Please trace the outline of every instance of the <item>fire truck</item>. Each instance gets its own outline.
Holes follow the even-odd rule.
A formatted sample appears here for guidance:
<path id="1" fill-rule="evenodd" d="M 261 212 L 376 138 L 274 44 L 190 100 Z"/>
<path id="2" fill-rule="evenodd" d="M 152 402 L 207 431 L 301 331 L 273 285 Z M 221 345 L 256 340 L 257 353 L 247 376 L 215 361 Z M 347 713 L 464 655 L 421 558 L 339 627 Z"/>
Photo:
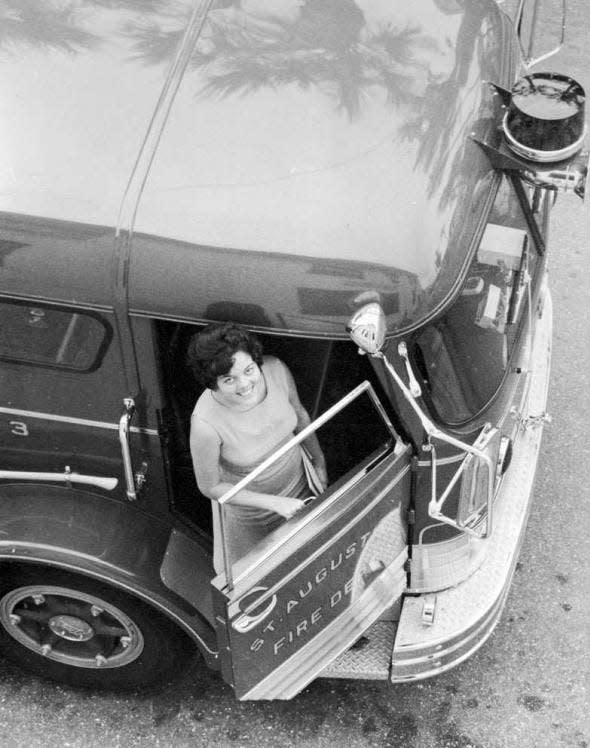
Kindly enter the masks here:
<path id="1" fill-rule="evenodd" d="M 32 0 L 5 4 L 2 42 L 2 192 L 0 210 L 0 650 L 29 670 L 71 685 L 133 689 L 163 681 L 195 656 L 232 686 L 238 699 L 291 699 L 316 677 L 378 679 L 397 683 L 434 676 L 462 662 L 484 644 L 501 616 L 525 531 L 546 411 L 552 318 L 547 266 L 550 214 L 559 192 L 583 199 L 587 174 L 584 89 L 565 73 L 545 72 L 542 63 L 555 49 L 538 32 L 548 27 L 536 0 L 522 0 L 512 15 L 494 0 L 145 0 Z M 205 324 L 231 320 L 249 329 L 290 368 L 312 423 L 260 467 L 315 432 L 328 461 L 329 485 L 317 498 L 236 561 L 226 551 L 221 574 L 213 569 L 211 503 L 198 491 L 188 444 L 190 415 L 201 390 L 186 364 L 187 343 Z M 258 468 L 218 501 L 222 519 L 227 502 L 255 477 Z"/>

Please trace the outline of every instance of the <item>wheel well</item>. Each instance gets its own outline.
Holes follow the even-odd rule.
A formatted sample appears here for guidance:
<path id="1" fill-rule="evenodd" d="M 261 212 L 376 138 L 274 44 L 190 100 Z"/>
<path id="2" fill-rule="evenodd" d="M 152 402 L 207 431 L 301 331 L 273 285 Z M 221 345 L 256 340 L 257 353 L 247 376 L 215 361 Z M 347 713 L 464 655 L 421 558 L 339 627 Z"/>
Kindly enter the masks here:
<path id="1" fill-rule="evenodd" d="M 84 569 L 74 568 L 56 563 L 44 563 L 23 561 L 19 560 L 14 562 L 4 561 L 0 564 L 0 590 L 4 585 L 4 579 L 14 577 L 19 573 L 30 574 L 36 570 L 40 572 L 54 572 L 62 576 L 71 578 L 73 584 L 76 579 L 85 578 L 104 588 L 130 597 L 143 606 L 153 610 L 174 624 L 186 635 L 181 626 L 162 608 L 153 603 L 148 596 L 143 596 L 135 590 L 120 583 L 115 579 L 104 577 Z"/>
<path id="2" fill-rule="evenodd" d="M 194 644 L 180 626 L 154 609 L 138 596 L 89 575 L 47 564 L 19 562 L 1 565 L 0 590 L 0 649 L 5 657 L 37 675 L 69 685 L 111 690 L 144 690 L 172 680 L 190 664 L 195 649 Z"/>
<path id="3" fill-rule="evenodd" d="M 186 638 L 187 646 L 196 647 L 202 655 L 207 665 L 213 669 L 219 669 L 218 658 L 214 632 L 200 616 L 194 617 L 190 623 L 155 600 L 147 592 L 143 594 L 138 590 L 115 578 L 105 576 L 87 569 L 59 563 L 54 561 L 47 563 L 34 560 L 18 559 L 5 559 L 0 560 L 0 591 L 4 586 L 6 580 L 14 577 L 20 572 L 27 575 L 36 570 L 40 572 L 55 572 L 68 577 L 73 581 L 80 578 L 85 578 L 102 587 L 109 590 L 131 598 L 137 603 L 164 619 L 177 630 L 178 634 Z"/>

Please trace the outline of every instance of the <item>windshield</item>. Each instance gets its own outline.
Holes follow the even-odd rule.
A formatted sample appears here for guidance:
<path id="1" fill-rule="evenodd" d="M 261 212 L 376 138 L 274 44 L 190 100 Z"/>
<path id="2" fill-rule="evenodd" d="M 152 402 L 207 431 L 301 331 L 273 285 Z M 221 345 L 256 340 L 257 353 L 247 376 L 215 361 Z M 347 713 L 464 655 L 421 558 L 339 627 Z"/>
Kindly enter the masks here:
<path id="1" fill-rule="evenodd" d="M 416 366 L 422 377 L 431 407 L 442 421 L 452 424 L 468 421 L 483 409 L 497 392 L 508 370 L 510 361 L 518 347 L 529 301 L 529 291 L 537 263 L 537 252 L 527 226 L 524 214 L 508 178 L 502 175 L 494 204 L 481 240 L 470 266 L 461 291 L 447 313 L 420 331 L 414 338 L 413 353 Z"/>

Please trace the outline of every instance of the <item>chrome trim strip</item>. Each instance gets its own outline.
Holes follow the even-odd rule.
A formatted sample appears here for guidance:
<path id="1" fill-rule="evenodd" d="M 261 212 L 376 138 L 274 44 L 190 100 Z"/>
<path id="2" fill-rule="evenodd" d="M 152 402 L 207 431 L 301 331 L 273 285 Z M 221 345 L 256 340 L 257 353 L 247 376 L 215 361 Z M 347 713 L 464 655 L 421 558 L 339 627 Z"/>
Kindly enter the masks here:
<path id="1" fill-rule="evenodd" d="M 219 656 L 219 651 L 211 649 L 204 640 L 184 619 L 154 598 L 149 596 L 128 584 L 125 584 L 106 575 L 90 571 L 56 559 L 38 555 L 28 551 L 48 551 L 52 553 L 65 553 L 73 555 L 71 550 L 48 545 L 24 542 L 0 541 L 0 558 L 12 561 L 23 561 L 29 563 L 37 563 L 47 566 L 60 568 L 102 581 L 113 587 L 124 590 L 145 601 L 161 611 L 168 617 L 174 620 L 191 638 L 195 640 L 216 660 Z M 101 565 L 114 570 L 129 577 L 134 575 L 114 565 L 100 560 Z M 96 564 L 97 558 L 87 554 L 76 552 L 75 556 L 89 561 Z"/>
<path id="2" fill-rule="evenodd" d="M 415 681 L 443 673 L 457 666 L 470 657 L 484 644 L 491 635 L 501 616 L 506 599 L 510 589 L 509 583 L 487 615 L 482 618 L 466 635 L 444 649 L 440 645 L 428 654 L 427 658 L 421 653 L 420 657 L 392 663 L 392 668 L 390 680 L 394 683 Z M 424 663 L 427 659 L 428 665 L 428 671 L 424 671 Z"/>
<path id="3" fill-rule="evenodd" d="M 41 303 L 50 306 L 57 306 L 63 308 L 102 313 L 112 314 L 113 308 L 109 305 L 87 303 L 79 301 L 73 301 L 69 298 L 64 298 L 60 299 L 39 295 L 21 294 L 4 291 L 0 293 L 0 298 L 17 301 L 22 301 L 32 303 Z M 111 228 L 113 238 L 115 234 L 115 229 Z"/>
<path id="4" fill-rule="evenodd" d="M 13 415 L 23 417 L 36 418 L 44 420 L 60 422 L 83 426 L 119 431 L 119 423 L 112 423 L 79 418 L 73 417 L 61 416 L 54 414 L 2 407 L 0 407 L 0 414 Z M 131 432 L 144 434 L 154 436 L 158 436 L 158 431 L 154 429 L 139 427 L 131 427 Z"/>
<path id="5" fill-rule="evenodd" d="M 40 472 L 24 471 L 0 470 L 0 480 L 26 480 L 45 482 L 62 482 L 68 484 L 77 483 L 91 485 L 110 491 L 114 489 L 118 483 L 118 479 L 113 477 L 107 477 L 86 475 L 70 472 L 67 467 L 63 473 Z"/>
<path id="6" fill-rule="evenodd" d="M 562 161 L 577 153 L 582 147 L 587 134 L 587 125 L 584 125 L 582 134 L 575 142 L 568 146 L 558 150 L 547 151 L 525 146 L 512 135 L 507 124 L 509 113 L 507 110 L 502 121 L 502 131 L 508 142 L 509 148 L 518 155 L 530 161 L 543 164 L 547 163 L 551 164 Z M 530 169 L 533 173 L 535 169 Z"/>
<path id="7" fill-rule="evenodd" d="M 437 465 L 440 466 L 454 464 L 462 461 L 465 457 L 464 453 L 455 454 L 457 455 L 441 458 L 437 457 Z M 420 467 L 425 467 L 430 468 L 432 465 L 432 459 L 430 458 L 426 460 L 419 460 L 417 464 L 419 468 Z"/>

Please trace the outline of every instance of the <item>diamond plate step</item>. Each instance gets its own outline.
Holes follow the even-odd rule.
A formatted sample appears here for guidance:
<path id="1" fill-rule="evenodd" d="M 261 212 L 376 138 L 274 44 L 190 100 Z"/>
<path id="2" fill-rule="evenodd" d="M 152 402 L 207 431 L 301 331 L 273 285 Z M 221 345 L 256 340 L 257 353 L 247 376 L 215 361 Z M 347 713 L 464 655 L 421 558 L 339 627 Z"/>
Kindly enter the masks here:
<path id="1" fill-rule="evenodd" d="M 341 655 L 322 671 L 318 677 L 334 678 L 387 680 L 389 676 L 391 658 L 396 628 L 396 624 L 389 621 L 378 621 L 369 628 L 357 641 L 355 645 Z"/>

